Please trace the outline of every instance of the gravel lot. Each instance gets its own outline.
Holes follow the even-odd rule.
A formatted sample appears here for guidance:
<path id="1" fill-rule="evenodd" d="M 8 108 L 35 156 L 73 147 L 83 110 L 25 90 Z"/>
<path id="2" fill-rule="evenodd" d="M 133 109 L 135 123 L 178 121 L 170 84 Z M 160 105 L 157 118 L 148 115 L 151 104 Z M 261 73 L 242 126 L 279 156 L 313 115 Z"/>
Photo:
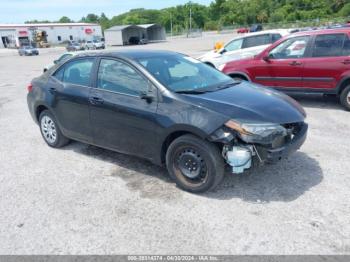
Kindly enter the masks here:
<path id="1" fill-rule="evenodd" d="M 20 57 L 9 52 L 0 53 L 0 254 L 204 254 L 350 254 L 350 156 L 350 113 L 343 110 L 338 104 L 336 99 L 319 96 L 296 96 L 306 110 L 310 127 L 308 140 L 299 152 L 279 164 L 255 169 L 243 175 L 227 175 L 225 181 L 216 191 L 200 195 L 194 195 L 181 191 L 168 179 L 165 169 L 153 165 L 146 161 L 75 142 L 60 150 L 51 149 L 44 142 L 27 109 L 26 96 L 26 87 L 32 78 L 41 74 L 43 66 L 56 58 L 64 49 L 45 49 L 39 57 Z M 228 40 L 229 35 L 208 35 L 201 39 L 174 39 L 165 43 L 147 45 L 141 48 L 177 50 L 196 56 L 211 48 L 218 39 Z"/>

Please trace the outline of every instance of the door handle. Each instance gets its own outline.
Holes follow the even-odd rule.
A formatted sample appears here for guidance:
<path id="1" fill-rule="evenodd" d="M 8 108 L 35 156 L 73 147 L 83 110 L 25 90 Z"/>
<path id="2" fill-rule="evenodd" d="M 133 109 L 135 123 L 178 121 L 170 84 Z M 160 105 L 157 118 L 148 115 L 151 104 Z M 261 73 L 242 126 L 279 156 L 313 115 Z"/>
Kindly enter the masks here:
<path id="1" fill-rule="evenodd" d="M 52 87 L 50 87 L 49 90 L 49 92 L 53 94 L 57 91 L 56 88 Z"/>
<path id="2" fill-rule="evenodd" d="M 302 65 L 302 63 L 297 61 L 294 61 L 290 63 L 288 64 L 292 66 L 297 66 Z"/>
<path id="3" fill-rule="evenodd" d="M 350 64 L 350 60 L 345 60 L 340 63 L 346 64 Z"/>
<path id="4" fill-rule="evenodd" d="M 104 102 L 104 100 L 102 98 L 98 97 L 89 97 L 89 99 L 90 103 L 94 105 L 103 104 Z"/>

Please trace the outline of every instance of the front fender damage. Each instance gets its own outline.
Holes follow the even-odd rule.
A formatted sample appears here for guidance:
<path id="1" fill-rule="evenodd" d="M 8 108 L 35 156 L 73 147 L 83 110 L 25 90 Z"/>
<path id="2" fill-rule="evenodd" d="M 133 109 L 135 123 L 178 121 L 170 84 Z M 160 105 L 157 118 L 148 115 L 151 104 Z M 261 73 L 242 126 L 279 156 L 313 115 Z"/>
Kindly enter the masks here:
<path id="1" fill-rule="evenodd" d="M 247 169 L 251 168 L 253 163 L 262 164 L 269 162 L 274 162 L 283 158 L 277 156 L 277 159 L 271 159 L 272 155 L 278 151 L 279 155 L 288 156 L 288 154 L 299 149 L 303 142 L 305 141 L 307 129 L 307 124 L 303 123 L 297 123 L 295 124 L 285 125 L 274 132 L 267 134 L 262 133 L 253 137 L 241 134 L 224 126 L 212 133 L 208 139 L 212 142 L 222 144 L 222 155 L 227 163 L 232 167 L 232 172 L 237 174 L 242 173 Z"/>

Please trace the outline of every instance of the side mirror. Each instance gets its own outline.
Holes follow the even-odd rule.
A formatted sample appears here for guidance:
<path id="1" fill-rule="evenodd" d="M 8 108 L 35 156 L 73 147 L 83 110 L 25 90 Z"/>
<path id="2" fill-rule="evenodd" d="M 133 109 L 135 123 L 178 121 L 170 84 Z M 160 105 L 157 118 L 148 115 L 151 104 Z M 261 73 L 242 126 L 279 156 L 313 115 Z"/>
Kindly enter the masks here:
<path id="1" fill-rule="evenodd" d="M 270 62 L 270 59 L 274 57 L 273 56 L 272 54 L 266 54 L 268 55 L 265 54 L 262 59 L 266 62 Z"/>
<path id="2" fill-rule="evenodd" d="M 151 92 L 146 92 L 144 91 L 140 93 L 140 98 L 144 100 L 146 100 L 147 103 L 152 103 L 154 101 L 155 97 L 153 93 Z"/>
<path id="3" fill-rule="evenodd" d="M 156 90 L 155 88 L 151 82 L 149 80 L 148 83 L 148 90 L 146 91 L 141 91 L 140 96 L 141 99 L 146 100 L 146 102 L 150 104 L 151 103 L 155 100 L 157 92 L 154 91 Z"/>
<path id="4" fill-rule="evenodd" d="M 228 51 L 224 48 L 218 53 L 223 54 L 227 52 Z"/>
<path id="5" fill-rule="evenodd" d="M 57 60 L 54 60 L 53 63 L 56 64 L 60 61 Z"/>

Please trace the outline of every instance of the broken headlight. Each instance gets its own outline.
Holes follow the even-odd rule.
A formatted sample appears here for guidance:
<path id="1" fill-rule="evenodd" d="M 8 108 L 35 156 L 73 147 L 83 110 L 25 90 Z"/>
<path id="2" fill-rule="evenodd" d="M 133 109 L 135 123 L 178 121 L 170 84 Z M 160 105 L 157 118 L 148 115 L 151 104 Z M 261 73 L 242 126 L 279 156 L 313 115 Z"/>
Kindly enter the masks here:
<path id="1" fill-rule="evenodd" d="M 229 120 L 229 121 L 225 123 L 225 126 L 237 132 L 240 138 L 244 141 L 248 143 L 270 144 L 278 137 L 282 137 L 287 136 L 287 130 L 282 126 L 278 124 L 268 123 L 242 123 L 233 120 Z"/>

